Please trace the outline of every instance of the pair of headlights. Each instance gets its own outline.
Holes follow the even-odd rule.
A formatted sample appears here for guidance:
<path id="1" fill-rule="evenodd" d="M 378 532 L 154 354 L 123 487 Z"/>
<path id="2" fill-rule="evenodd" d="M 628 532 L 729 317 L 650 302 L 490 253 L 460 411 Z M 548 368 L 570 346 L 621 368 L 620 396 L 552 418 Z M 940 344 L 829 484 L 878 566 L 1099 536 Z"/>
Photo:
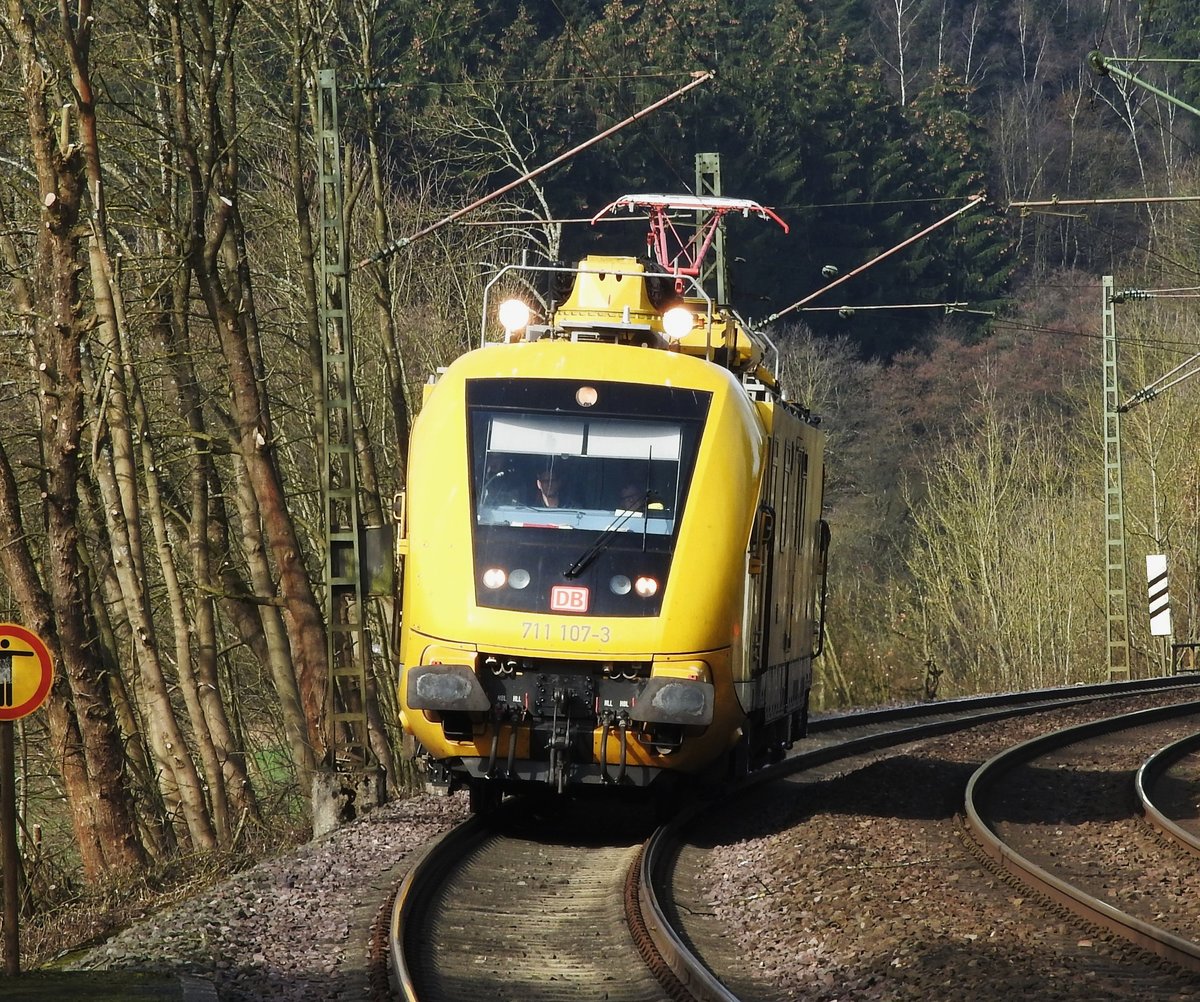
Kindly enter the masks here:
<path id="1" fill-rule="evenodd" d="M 508 571 L 499 567 L 489 567 L 482 574 L 482 584 L 490 590 L 498 590 L 506 585 L 517 590 L 522 590 L 530 584 L 531 576 L 527 570 L 519 568 Z M 628 576 L 619 574 L 613 576 L 609 583 L 610 590 L 617 595 L 625 595 L 633 591 L 641 598 L 650 598 L 658 592 L 659 584 L 655 578 L 643 574 L 631 580 Z"/>
<path id="2" fill-rule="evenodd" d="M 532 316 L 530 308 L 524 301 L 516 298 L 503 301 L 498 308 L 498 316 L 501 324 L 507 334 L 512 335 L 525 329 L 530 323 Z M 694 326 L 694 314 L 684 306 L 675 306 L 665 312 L 662 316 L 663 331 L 670 340 L 679 340 L 691 332 Z"/>

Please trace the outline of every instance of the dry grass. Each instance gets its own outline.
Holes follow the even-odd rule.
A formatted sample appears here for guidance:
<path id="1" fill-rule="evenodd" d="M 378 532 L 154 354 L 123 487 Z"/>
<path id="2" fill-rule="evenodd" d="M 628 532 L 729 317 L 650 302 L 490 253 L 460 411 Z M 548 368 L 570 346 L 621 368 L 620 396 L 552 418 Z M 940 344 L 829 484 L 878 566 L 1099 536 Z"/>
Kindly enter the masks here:
<path id="1" fill-rule="evenodd" d="M 32 874 L 21 926 L 21 969 L 58 966 L 67 956 L 95 945 L 138 920 L 213 887 L 234 873 L 304 842 L 310 835 L 309 829 L 290 823 L 244 831 L 235 847 L 209 853 L 180 856 L 138 872 L 115 875 L 100 886 L 84 887 L 75 880 L 61 878 L 51 883 Z"/>

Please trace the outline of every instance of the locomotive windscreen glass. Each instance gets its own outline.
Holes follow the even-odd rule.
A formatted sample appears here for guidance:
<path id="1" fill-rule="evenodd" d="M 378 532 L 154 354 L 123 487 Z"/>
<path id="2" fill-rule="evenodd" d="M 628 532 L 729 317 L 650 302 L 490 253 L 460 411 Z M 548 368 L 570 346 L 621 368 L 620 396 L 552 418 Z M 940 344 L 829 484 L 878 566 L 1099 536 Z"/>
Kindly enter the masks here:
<path id="1" fill-rule="evenodd" d="M 485 445 L 476 494 L 476 517 L 478 524 L 606 530 L 618 512 L 630 512 L 623 529 L 668 536 L 674 529 L 674 513 L 678 510 L 679 464 L 683 433 L 679 422 L 502 414 L 484 412 L 478 416 Z"/>
<path id="2" fill-rule="evenodd" d="M 671 548 L 687 498 L 687 489 L 709 399 L 708 393 L 668 387 L 596 382 L 597 400 L 585 408 L 575 401 L 579 383 L 567 380 L 470 380 L 467 390 L 477 588 L 480 604 L 536 609 L 542 581 L 561 581 L 565 571 L 599 539 L 604 552 L 589 572 L 598 605 L 588 611 L 616 615 L 648 614 L 658 602 L 634 602 L 609 582 L 645 572 L 666 576 Z M 507 575 L 515 569 L 524 585 L 514 588 Z M 644 555 L 640 562 L 620 555 L 631 551 Z"/>

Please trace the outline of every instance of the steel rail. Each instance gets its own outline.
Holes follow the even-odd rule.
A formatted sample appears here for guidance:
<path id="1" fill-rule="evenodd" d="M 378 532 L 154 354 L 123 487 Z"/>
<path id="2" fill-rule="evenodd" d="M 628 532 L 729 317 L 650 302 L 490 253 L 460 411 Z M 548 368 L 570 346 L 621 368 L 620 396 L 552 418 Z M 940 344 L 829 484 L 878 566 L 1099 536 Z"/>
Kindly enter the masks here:
<path id="1" fill-rule="evenodd" d="M 1064 708 L 1079 702 L 1197 685 L 1200 676 L 1172 676 L 1161 678 L 1039 690 L 1007 694 L 967 697 L 930 704 L 919 704 L 824 717 L 809 722 L 810 734 L 884 726 L 916 718 L 929 718 L 906 727 L 860 735 L 822 747 L 798 751 L 780 763 L 758 770 L 728 792 L 734 796 L 770 782 L 834 761 L 1002 719 Z M 702 804 L 693 806 L 651 837 L 643 861 L 644 910 L 652 930 L 660 930 L 660 951 L 673 965 L 675 976 L 702 999 L 729 1002 L 736 999 L 702 961 L 680 941 L 656 895 L 656 877 L 666 872 L 680 847 L 679 834 L 699 814 L 713 806 Z"/>
<path id="2" fill-rule="evenodd" d="M 726 791 L 728 797 L 741 795 L 763 784 L 843 758 L 847 758 L 997 720 L 1059 709 L 1084 701 L 1196 685 L 1200 678 L 1175 676 L 1156 679 L 1129 681 L 957 699 L 934 704 L 919 704 L 831 716 L 810 721 L 810 734 L 884 726 L 920 717 L 935 717 L 904 727 L 850 737 L 823 747 L 796 751 L 783 762 L 760 769 Z M 712 803 L 696 803 L 651 835 L 642 856 L 640 897 L 644 920 L 659 952 L 675 976 L 700 1002 L 739 1002 L 737 998 L 677 934 L 657 891 L 682 845 L 681 833 L 701 814 L 714 808 Z M 717 803 L 725 808 L 729 801 L 723 796 Z"/>
<path id="3" fill-rule="evenodd" d="M 1171 841 L 1192 853 L 1200 854 L 1200 837 L 1186 830 L 1163 812 L 1155 803 L 1152 791 L 1173 765 L 1200 748 L 1200 731 L 1167 745 L 1155 752 L 1139 769 L 1135 777 L 1135 791 L 1140 809 L 1146 821 Z"/>
<path id="4" fill-rule="evenodd" d="M 1041 702 L 1059 699 L 1071 700 L 1089 697 L 1114 697 L 1171 688 L 1200 685 L 1200 673 L 1133 680 L 1055 687 L 1018 692 L 970 696 L 912 704 L 904 706 L 827 715 L 809 720 L 809 733 L 819 733 L 861 723 L 888 723 L 903 718 L 955 713 L 964 710 Z"/>
<path id="5" fill-rule="evenodd" d="M 650 941 L 671 974 L 697 1002 L 735 1002 L 739 1001 L 673 928 L 659 890 L 682 843 L 682 833 L 699 815 L 763 784 L 830 762 L 1006 718 L 1059 709 L 1084 701 L 1199 684 L 1200 677 L 1184 676 L 958 699 L 829 716 L 810 721 L 810 733 L 831 735 L 840 730 L 848 735 L 825 746 L 799 750 L 782 762 L 757 770 L 740 782 L 726 787 L 719 801 L 694 803 L 651 835 L 635 863 L 636 897 Z M 493 832 L 480 818 L 471 818 L 426 847 L 400 884 L 391 910 L 389 946 L 393 975 L 403 1002 L 418 1002 L 417 973 L 411 965 L 413 939 L 419 928 L 412 919 L 429 903 L 442 881 L 447 860 L 461 859 Z M 509 810 L 520 801 L 508 801 L 499 810 Z"/>
<path id="6" fill-rule="evenodd" d="M 412 920 L 421 909 L 425 908 L 439 885 L 447 860 L 460 858 L 486 838 L 488 832 L 484 824 L 477 818 L 473 817 L 445 833 L 441 838 L 429 844 L 403 879 L 397 892 L 391 918 L 390 943 L 392 966 L 403 1002 L 419 1002 L 414 974 L 408 960 L 411 932 L 416 926 Z"/>
<path id="7" fill-rule="evenodd" d="M 699 1002 L 740 1002 L 739 998 L 729 990 L 680 937 L 667 916 L 656 889 L 665 869 L 676 856 L 680 846 L 681 819 L 677 819 L 659 828 L 648 841 L 639 861 L 639 898 L 644 923 L 659 955 L 682 986 Z M 691 810 L 685 813 L 686 822 L 693 820 L 698 812 Z"/>
<path id="8" fill-rule="evenodd" d="M 422 1002 L 420 991 L 422 975 L 415 962 L 420 952 L 423 913 L 428 909 L 444 883 L 446 873 L 496 835 L 495 819 L 498 814 L 519 812 L 523 803 L 520 797 L 503 803 L 488 820 L 473 817 L 448 832 L 425 849 L 403 880 L 396 894 L 391 910 L 390 933 L 390 957 L 396 984 L 403 1002 Z M 643 916 L 639 891 L 645 848 L 645 844 L 630 867 L 626 882 L 626 915 L 633 941 L 631 945 L 641 956 L 648 970 L 661 985 L 672 1002 L 710 1002 L 706 998 L 693 994 L 686 986 L 673 982 L 675 964 L 659 954 L 654 926 L 663 924 L 661 918 Z"/>
<path id="9" fill-rule="evenodd" d="M 987 761 L 971 776 L 966 789 L 965 806 L 968 828 L 986 855 L 1020 880 L 1085 920 L 1112 931 L 1153 954 L 1189 970 L 1200 971 L 1200 945 L 1136 917 L 1074 886 L 1039 866 L 1003 841 L 988 822 L 979 807 L 985 793 L 1006 773 L 1052 751 L 1086 739 L 1182 716 L 1200 714 L 1200 700 L 1144 710 L 1090 722 L 1036 737 L 1005 750 Z"/>

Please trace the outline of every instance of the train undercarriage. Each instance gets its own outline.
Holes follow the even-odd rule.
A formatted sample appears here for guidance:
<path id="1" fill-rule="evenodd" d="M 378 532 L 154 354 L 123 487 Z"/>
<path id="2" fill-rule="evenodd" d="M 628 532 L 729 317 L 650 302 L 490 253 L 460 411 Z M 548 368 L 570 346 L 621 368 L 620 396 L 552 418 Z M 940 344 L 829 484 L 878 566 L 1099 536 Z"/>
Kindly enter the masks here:
<path id="1" fill-rule="evenodd" d="M 707 734 L 713 719 L 714 690 L 707 682 L 648 675 L 649 665 L 635 662 L 593 664 L 482 655 L 485 671 L 478 676 L 466 666 L 428 665 L 409 672 L 409 706 L 421 706 L 440 727 L 442 737 L 462 753 L 441 760 L 421 755 L 427 791 L 447 794 L 465 785 L 470 791 L 472 810 L 489 809 L 506 792 L 540 789 L 561 793 L 591 789 L 662 791 L 677 784 L 686 774 L 702 771 L 712 779 L 735 779 L 782 757 L 793 742 L 803 736 L 807 725 L 807 692 L 802 705 L 769 722 L 757 711 L 735 728 L 722 727 L 722 735 Z M 687 768 L 696 742 L 707 736 L 708 746 L 698 755 L 706 769 Z M 714 738 L 725 744 L 725 754 L 714 756 L 711 749 Z"/>

